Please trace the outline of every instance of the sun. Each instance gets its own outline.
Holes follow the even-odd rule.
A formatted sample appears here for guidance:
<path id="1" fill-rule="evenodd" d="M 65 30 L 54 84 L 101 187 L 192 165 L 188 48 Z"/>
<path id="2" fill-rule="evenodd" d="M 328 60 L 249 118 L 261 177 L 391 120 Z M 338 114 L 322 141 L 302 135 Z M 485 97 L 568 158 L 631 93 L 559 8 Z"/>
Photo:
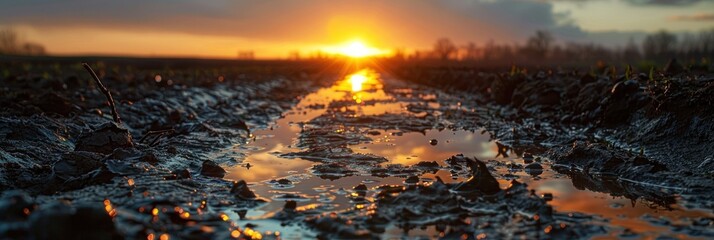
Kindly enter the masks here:
<path id="1" fill-rule="evenodd" d="M 358 40 L 353 40 L 355 41 L 350 42 L 339 48 L 337 52 L 343 55 L 354 58 L 360 58 L 377 55 L 381 54 L 383 52 L 378 49 L 368 46 L 362 42 Z"/>

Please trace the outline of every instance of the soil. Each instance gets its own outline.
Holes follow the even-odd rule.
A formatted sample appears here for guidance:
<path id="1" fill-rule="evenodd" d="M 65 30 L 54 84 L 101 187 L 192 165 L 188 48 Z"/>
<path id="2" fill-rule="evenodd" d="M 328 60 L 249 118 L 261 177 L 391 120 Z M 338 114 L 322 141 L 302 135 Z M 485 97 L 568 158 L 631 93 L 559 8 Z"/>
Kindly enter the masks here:
<path id="1" fill-rule="evenodd" d="M 68 61 L 60 63 L 32 62 L 26 64 L 4 63 L 0 94 L 0 238 L 21 239 L 147 239 L 400 238 L 580 238 L 637 237 L 714 238 L 714 110 L 714 73 L 672 67 L 649 74 L 604 70 L 602 74 L 568 71 L 504 72 L 430 66 L 392 66 L 387 70 L 368 65 L 339 73 L 323 62 L 226 64 L 186 63 L 160 68 L 146 62 L 121 64 L 118 60 L 91 64 L 112 94 L 122 123 L 115 123 L 109 103 L 79 63 Z M 357 76 L 366 81 L 357 83 L 349 80 Z"/>

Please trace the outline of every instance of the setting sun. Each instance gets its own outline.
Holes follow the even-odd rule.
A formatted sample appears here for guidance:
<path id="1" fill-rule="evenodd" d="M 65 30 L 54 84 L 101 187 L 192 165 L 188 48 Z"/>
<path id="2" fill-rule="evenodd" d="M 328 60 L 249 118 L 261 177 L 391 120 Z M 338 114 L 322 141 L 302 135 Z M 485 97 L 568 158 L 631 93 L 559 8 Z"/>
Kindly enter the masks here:
<path id="1" fill-rule="evenodd" d="M 204 239 L 357 238 L 394 239 L 570 238 L 714 239 L 714 189 L 714 59 L 714 0 L 439 0 L 343 1 L 151 0 L 103 1 L 93 0 L 0 0 L 0 167 L 0 214 L 0 239 L 75 238 L 79 237 L 166 240 L 193 237 Z M 70 219 L 75 221 L 43 221 L 48 218 Z"/>
<path id="2" fill-rule="evenodd" d="M 354 58 L 360 58 L 372 56 L 379 55 L 384 53 L 384 51 L 367 45 L 361 41 L 355 40 L 344 45 L 334 48 L 328 50 L 328 52 L 333 52 L 333 53 L 342 55 Z"/>

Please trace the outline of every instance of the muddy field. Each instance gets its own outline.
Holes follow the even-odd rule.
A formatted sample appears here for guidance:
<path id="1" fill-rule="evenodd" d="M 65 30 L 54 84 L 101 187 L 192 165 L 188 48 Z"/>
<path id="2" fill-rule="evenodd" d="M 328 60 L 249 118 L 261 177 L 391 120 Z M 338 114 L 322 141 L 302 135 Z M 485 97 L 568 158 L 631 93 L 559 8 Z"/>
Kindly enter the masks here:
<path id="1" fill-rule="evenodd" d="M 112 94 L 120 119 L 115 118 L 105 95 L 78 61 L 71 59 L 60 62 L 4 60 L 0 75 L 0 239 L 269 239 L 442 238 L 446 239 L 653 238 L 714 238 L 714 74 L 705 68 L 683 68 L 676 63 L 648 72 L 607 68 L 586 71 L 519 69 L 508 71 L 479 71 L 471 68 L 407 64 L 365 64 L 341 67 L 343 63 L 317 62 L 289 63 L 243 63 L 183 62 L 168 66 L 152 60 L 139 63 L 115 60 L 89 63 Z"/>

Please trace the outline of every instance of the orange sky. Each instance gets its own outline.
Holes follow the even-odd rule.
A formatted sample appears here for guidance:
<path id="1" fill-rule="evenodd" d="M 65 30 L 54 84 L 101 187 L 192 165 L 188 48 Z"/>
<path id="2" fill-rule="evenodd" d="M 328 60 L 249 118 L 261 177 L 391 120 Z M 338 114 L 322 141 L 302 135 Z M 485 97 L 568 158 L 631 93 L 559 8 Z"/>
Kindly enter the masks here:
<path id="1" fill-rule="evenodd" d="M 300 51 L 303 57 L 312 52 L 346 44 L 356 39 L 378 48 L 428 49 L 435 40 L 447 36 L 462 45 L 470 41 L 482 44 L 490 40 L 500 43 L 520 43 L 537 29 L 550 30 L 559 40 L 599 42 L 612 45 L 621 44 L 630 37 L 637 38 L 661 28 L 673 31 L 694 31 L 714 27 L 714 23 L 701 9 L 714 9 L 713 1 L 682 0 L 658 1 L 640 0 L 558 1 L 526 0 L 445 0 L 441 1 L 399 0 L 386 1 L 362 0 L 330 1 L 326 0 L 296 1 L 264 0 L 260 1 L 232 0 L 199 1 L 181 0 L 125 1 L 93 0 L 54 1 L 50 0 L 27 0 L 18 2 L 0 1 L 0 27 L 16 28 L 26 40 L 43 44 L 51 54 L 73 55 L 88 54 L 158 56 L 188 56 L 234 58 L 239 51 L 254 51 L 259 58 L 286 58 L 291 51 Z"/>

